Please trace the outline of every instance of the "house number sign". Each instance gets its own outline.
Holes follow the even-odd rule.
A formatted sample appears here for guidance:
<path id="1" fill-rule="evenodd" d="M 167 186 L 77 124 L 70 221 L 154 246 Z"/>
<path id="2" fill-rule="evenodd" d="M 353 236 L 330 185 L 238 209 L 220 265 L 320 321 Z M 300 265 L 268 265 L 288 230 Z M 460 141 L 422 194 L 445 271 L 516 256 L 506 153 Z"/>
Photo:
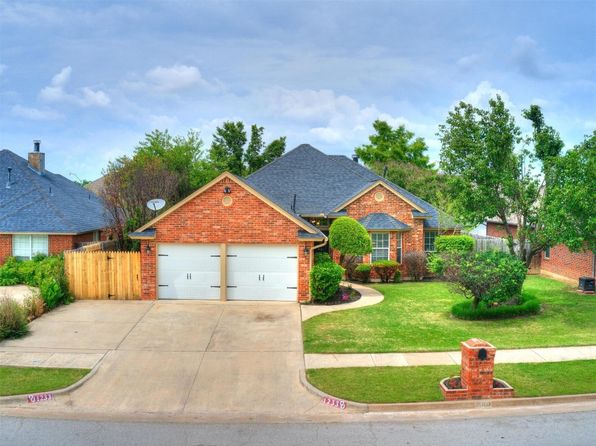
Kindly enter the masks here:
<path id="1" fill-rule="evenodd" d="M 53 398 L 53 394 L 51 393 L 39 393 L 41 394 L 36 394 L 28 395 L 27 398 L 28 403 L 35 403 L 52 400 Z"/>
<path id="2" fill-rule="evenodd" d="M 330 397 L 323 397 L 322 400 L 323 403 L 329 406 L 331 406 L 342 410 L 346 408 L 346 402 L 342 400 L 337 399 Z"/>

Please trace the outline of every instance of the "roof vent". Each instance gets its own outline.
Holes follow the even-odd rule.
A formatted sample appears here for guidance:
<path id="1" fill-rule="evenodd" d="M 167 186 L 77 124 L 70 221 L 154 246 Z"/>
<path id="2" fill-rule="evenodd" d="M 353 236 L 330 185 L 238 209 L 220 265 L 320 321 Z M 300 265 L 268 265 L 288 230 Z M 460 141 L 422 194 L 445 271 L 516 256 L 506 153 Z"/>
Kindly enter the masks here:
<path id="1" fill-rule="evenodd" d="M 45 153 L 40 152 L 40 148 L 41 140 L 34 140 L 33 143 L 34 144 L 33 151 L 28 154 L 28 162 L 30 167 L 37 173 L 41 175 L 45 174 Z"/>
<path id="2" fill-rule="evenodd" d="M 352 156 L 352 160 L 357 163 L 359 162 L 359 158 L 358 155 L 354 154 Z"/>
<path id="3" fill-rule="evenodd" d="M 6 189 L 10 189 L 11 187 L 12 180 L 11 175 L 12 169 L 13 168 L 9 167 L 7 169 L 8 172 L 7 177 Z"/>

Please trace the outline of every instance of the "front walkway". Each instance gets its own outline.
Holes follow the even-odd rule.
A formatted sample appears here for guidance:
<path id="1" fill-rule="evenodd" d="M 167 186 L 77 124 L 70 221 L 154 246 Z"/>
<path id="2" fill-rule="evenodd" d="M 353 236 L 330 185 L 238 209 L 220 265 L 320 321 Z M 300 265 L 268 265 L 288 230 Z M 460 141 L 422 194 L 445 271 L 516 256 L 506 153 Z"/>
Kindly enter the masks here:
<path id="1" fill-rule="evenodd" d="M 461 361 L 461 353 L 457 351 L 447 352 L 404 353 L 356 354 L 305 354 L 306 369 L 323 368 L 364 367 L 376 367 L 389 366 L 396 367 L 430 365 L 459 365 Z M 497 350 L 494 363 L 558 362 L 576 360 L 596 359 L 596 346 L 580 346 L 578 347 L 564 347 Z"/>

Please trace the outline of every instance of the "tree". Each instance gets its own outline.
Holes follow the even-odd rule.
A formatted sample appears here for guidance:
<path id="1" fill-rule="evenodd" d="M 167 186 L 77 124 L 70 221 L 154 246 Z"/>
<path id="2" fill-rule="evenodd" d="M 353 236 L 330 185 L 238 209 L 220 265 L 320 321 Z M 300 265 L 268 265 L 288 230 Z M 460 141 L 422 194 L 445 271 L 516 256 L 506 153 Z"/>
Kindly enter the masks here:
<path id="1" fill-rule="evenodd" d="M 352 218 L 348 217 L 338 217 L 331 225 L 329 231 L 329 244 L 332 249 L 337 250 L 340 254 L 340 264 L 350 273 L 350 268 L 354 262 L 355 256 L 360 256 L 372 252 L 372 243 L 371 238 L 367 231 L 359 222 Z"/>
<path id="2" fill-rule="evenodd" d="M 263 140 L 264 128 L 256 125 L 251 126 L 250 140 L 248 139 L 243 122 L 233 122 L 229 121 L 224 123 L 215 131 L 209 157 L 214 166 L 220 171 L 229 171 L 237 175 L 243 176 L 252 173 L 281 155 L 285 152 L 285 137 L 277 138 L 266 146 Z M 248 140 L 248 147 L 244 147 Z"/>
<path id="3" fill-rule="evenodd" d="M 456 215 L 465 222 L 475 225 L 482 223 L 489 218 L 497 217 L 501 221 L 506 232 L 510 254 L 517 256 L 529 266 L 534 255 L 552 242 L 547 231 L 544 230 L 544 221 L 547 217 L 543 198 L 548 185 L 547 178 L 551 163 L 557 158 L 562 146 L 559 136 L 552 128 L 545 125 L 541 110 L 538 106 L 532 106 L 523 114 L 533 122 L 534 132 L 531 138 L 522 138 L 521 132 L 500 96 L 489 100 L 489 110 L 484 110 L 462 102 L 449 113 L 446 123 L 439 127 L 439 135 L 441 142 L 441 167 L 447 175 L 449 190 Z M 523 142 L 526 146 L 533 142 L 533 152 L 524 146 L 520 151 L 517 146 Z M 509 223 L 513 223 L 518 227 L 514 235 Z"/>
<path id="4" fill-rule="evenodd" d="M 429 158 L 425 154 L 428 148 L 423 138 L 414 138 L 414 133 L 406 129 L 404 125 L 394 128 L 385 121 L 377 120 L 373 122 L 373 127 L 376 133 L 369 136 L 370 143 L 356 148 L 355 153 L 362 159 L 365 164 L 370 165 L 377 163 L 386 163 L 392 161 L 399 161 L 409 163 L 424 169 L 430 168 Z"/>
<path id="5" fill-rule="evenodd" d="M 593 252 L 596 250 L 596 213 L 593 208 L 596 201 L 596 130 L 590 136 L 586 136 L 583 142 L 553 162 L 549 184 L 545 196 L 546 217 L 544 221 L 545 230 L 552 241 L 567 245 L 571 251 L 589 250 Z"/>

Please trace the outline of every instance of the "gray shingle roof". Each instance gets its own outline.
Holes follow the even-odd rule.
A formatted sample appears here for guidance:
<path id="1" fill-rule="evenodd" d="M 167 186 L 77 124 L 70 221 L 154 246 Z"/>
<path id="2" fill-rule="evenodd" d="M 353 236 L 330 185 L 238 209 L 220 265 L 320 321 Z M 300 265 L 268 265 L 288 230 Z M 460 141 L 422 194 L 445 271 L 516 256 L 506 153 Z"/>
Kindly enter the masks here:
<path id="1" fill-rule="evenodd" d="M 44 175 L 40 175 L 30 168 L 27 161 L 8 150 L 0 150 L 0 232 L 9 233 L 37 232 L 42 233 L 82 233 L 101 229 L 107 226 L 107 219 L 104 213 L 104 207 L 99 197 L 82 187 L 62 176 L 46 171 Z M 10 188 L 6 188 L 8 167 L 12 168 L 12 179 Z"/>
<path id="2" fill-rule="evenodd" d="M 404 223 L 385 213 L 371 213 L 364 217 L 358 221 L 368 230 L 387 230 L 396 231 L 409 230 L 411 227 Z"/>
<path id="3" fill-rule="evenodd" d="M 247 183 L 269 197 L 285 209 L 291 209 L 294 197 L 296 194 L 296 204 L 295 213 L 302 215 L 328 215 L 344 203 L 377 181 L 382 181 L 386 186 L 400 194 L 424 210 L 428 217 L 424 221 L 424 228 L 439 228 L 439 210 L 423 200 L 343 155 L 327 155 L 307 144 L 302 144 L 246 178 Z"/>

